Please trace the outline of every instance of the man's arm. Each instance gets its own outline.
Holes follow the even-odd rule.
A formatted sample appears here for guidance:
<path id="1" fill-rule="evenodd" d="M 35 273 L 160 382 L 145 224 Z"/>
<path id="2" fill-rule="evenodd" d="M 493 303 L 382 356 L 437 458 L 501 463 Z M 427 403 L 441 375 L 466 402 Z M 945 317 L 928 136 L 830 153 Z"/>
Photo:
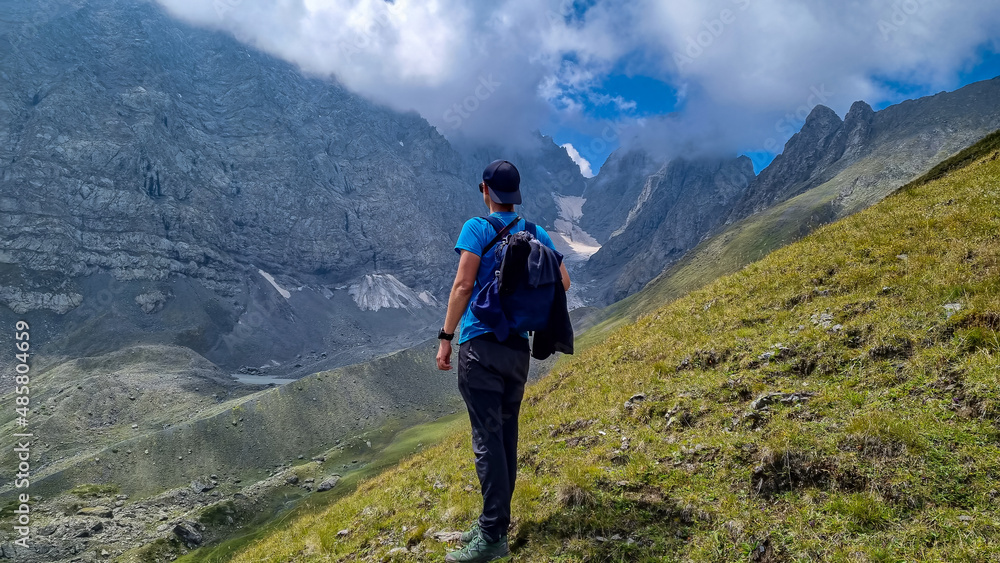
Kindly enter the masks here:
<path id="1" fill-rule="evenodd" d="M 568 291 L 570 287 L 570 278 L 564 261 L 560 266 L 560 268 L 564 290 Z"/>
<path id="2" fill-rule="evenodd" d="M 443 330 L 447 333 L 454 334 L 471 298 L 480 263 L 480 257 L 472 252 L 462 250 L 459 262 L 458 269 L 449 298 Z M 439 350 L 437 356 L 437 365 L 440 370 L 451 370 L 452 341 L 441 339 L 439 343 Z"/>

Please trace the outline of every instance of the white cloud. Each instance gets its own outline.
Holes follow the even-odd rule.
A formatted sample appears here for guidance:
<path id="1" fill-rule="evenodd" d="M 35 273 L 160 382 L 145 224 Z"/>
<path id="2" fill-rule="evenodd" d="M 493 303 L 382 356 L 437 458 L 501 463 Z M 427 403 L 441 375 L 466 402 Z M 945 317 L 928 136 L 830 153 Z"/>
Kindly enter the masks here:
<path id="1" fill-rule="evenodd" d="M 777 110 L 798 107 L 813 86 L 825 85 L 836 94 L 832 103 L 845 108 L 861 97 L 871 99 L 895 95 L 884 82 L 902 80 L 923 85 L 930 91 L 956 86 L 962 63 L 970 59 L 977 48 L 998 38 L 1000 11 L 993 1 L 957 2 L 946 0 L 865 0 L 845 4 L 822 1 L 762 0 L 728 0 L 709 4 L 690 0 L 675 2 L 652 2 L 638 41 L 662 53 L 679 80 L 696 82 L 714 100 L 751 109 Z M 879 24 L 894 21 L 896 30 L 884 33 Z"/>
<path id="2" fill-rule="evenodd" d="M 627 100 L 621 95 L 612 96 L 608 94 L 600 93 L 591 93 L 587 96 L 593 105 L 612 105 L 618 110 L 623 112 L 636 109 L 637 103 L 632 100 Z"/>
<path id="3" fill-rule="evenodd" d="M 702 137 L 744 148 L 772 137 L 781 142 L 788 136 L 774 127 L 777 120 L 809 102 L 815 87 L 832 93 L 824 103 L 842 114 L 854 100 L 900 101 L 892 84 L 904 81 L 924 94 L 957 87 L 959 72 L 984 47 L 999 48 L 1000 11 L 993 0 L 857 0 L 846 4 L 819 0 L 633 0 L 597 0 L 583 12 L 570 0 L 396 0 L 390 3 L 383 0 L 156 0 L 175 15 L 193 23 L 225 30 L 246 43 L 299 65 L 305 72 L 334 76 L 348 88 L 398 109 L 415 109 L 446 135 L 509 142 L 538 128 L 573 127 L 580 131 L 601 129 L 582 104 L 605 100 L 627 114 L 633 102 L 614 92 L 601 92 L 599 86 L 610 73 L 642 74 L 673 84 L 682 91 L 683 111 L 665 122 L 652 120 L 639 132 L 676 144 Z M 730 133 L 739 126 L 749 131 L 741 136 Z"/>
<path id="4" fill-rule="evenodd" d="M 590 162 L 579 154 L 578 152 L 571 143 L 567 143 L 560 146 L 565 149 L 570 158 L 578 165 L 583 176 L 589 178 L 595 176 L 592 171 Z"/>

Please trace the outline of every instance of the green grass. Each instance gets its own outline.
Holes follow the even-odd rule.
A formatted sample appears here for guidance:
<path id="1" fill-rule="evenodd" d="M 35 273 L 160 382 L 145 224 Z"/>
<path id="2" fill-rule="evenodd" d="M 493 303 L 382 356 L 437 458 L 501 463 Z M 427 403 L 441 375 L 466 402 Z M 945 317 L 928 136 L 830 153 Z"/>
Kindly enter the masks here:
<path id="1" fill-rule="evenodd" d="M 518 482 L 513 503 L 512 547 L 516 561 L 747 561 L 752 551 L 771 553 L 768 561 L 990 561 L 1000 552 L 997 474 L 1000 466 L 1000 337 L 1000 155 L 987 143 L 963 167 L 897 192 L 871 208 L 817 229 L 803 239 L 615 330 L 577 356 L 562 359 L 549 375 L 528 388 L 522 410 Z M 478 514 L 481 501 L 466 427 L 426 451 L 403 459 L 399 465 L 359 484 L 355 491 L 324 508 L 302 513 L 243 546 L 233 561 L 437 561 L 451 546 L 433 539 L 434 531 L 464 529 Z M 807 398 L 756 410 L 750 404 L 763 393 L 795 393 Z M 646 399 L 624 404 L 639 391 Z M 944 308 L 959 302 L 958 313 Z"/>
<path id="2" fill-rule="evenodd" d="M 120 492 L 119 487 L 113 485 L 91 484 L 85 484 L 75 487 L 69 491 L 70 493 L 82 499 L 92 498 L 96 498 L 104 496 L 111 496 L 116 495 Z"/>

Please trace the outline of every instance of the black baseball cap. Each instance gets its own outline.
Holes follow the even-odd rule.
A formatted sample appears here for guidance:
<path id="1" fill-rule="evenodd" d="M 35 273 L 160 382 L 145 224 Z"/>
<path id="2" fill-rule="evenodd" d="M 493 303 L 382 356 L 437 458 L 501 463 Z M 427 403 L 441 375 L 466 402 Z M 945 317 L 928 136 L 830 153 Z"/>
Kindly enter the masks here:
<path id="1" fill-rule="evenodd" d="M 494 161 L 487 166 L 483 172 L 483 182 L 487 185 L 491 199 L 497 204 L 521 204 L 521 197 L 519 189 L 520 178 L 519 173 L 515 166 L 508 161 L 503 159 Z"/>

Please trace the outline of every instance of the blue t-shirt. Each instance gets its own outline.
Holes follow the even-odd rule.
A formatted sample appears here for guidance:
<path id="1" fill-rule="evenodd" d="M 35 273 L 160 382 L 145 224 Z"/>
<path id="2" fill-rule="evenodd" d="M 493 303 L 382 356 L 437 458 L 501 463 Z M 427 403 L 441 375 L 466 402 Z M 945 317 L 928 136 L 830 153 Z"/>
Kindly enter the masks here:
<path id="1" fill-rule="evenodd" d="M 474 217 L 465 222 L 454 249 L 460 254 L 464 250 L 482 256 L 469 305 L 459 323 L 459 344 L 478 336 L 492 331 L 471 312 L 471 306 L 480 290 L 492 280 L 496 266 L 495 247 L 491 248 L 484 257 L 481 250 L 496 236 L 497 232 L 489 222 L 480 217 Z M 550 237 L 542 227 L 536 225 L 536 239 L 555 251 L 555 247 Z M 506 225 L 517 216 L 517 212 L 495 212 L 490 216 L 498 218 Z M 513 233 L 524 230 L 524 221 L 523 219 L 508 232 Z M 520 335 L 527 339 L 527 332 Z"/>

